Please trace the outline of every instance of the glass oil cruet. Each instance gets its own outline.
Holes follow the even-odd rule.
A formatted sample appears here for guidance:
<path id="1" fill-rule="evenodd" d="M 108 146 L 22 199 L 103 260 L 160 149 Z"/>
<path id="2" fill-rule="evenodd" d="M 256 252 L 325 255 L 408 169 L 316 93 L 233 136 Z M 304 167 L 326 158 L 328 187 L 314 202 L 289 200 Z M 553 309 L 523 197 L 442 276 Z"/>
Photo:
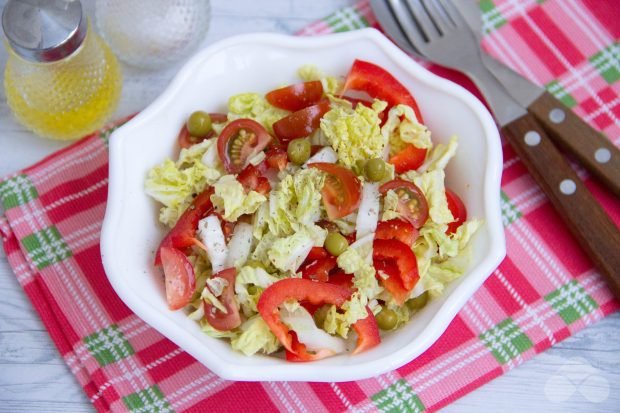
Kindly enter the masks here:
<path id="1" fill-rule="evenodd" d="M 91 28 L 79 0 L 8 0 L 2 13 L 2 24 L 9 56 L 4 75 L 4 83 L 8 104 L 18 121 L 38 135 L 55 139 L 66 140 L 79 138 L 100 128 L 115 110 L 120 97 L 122 82 L 120 66 L 109 48 Z"/>

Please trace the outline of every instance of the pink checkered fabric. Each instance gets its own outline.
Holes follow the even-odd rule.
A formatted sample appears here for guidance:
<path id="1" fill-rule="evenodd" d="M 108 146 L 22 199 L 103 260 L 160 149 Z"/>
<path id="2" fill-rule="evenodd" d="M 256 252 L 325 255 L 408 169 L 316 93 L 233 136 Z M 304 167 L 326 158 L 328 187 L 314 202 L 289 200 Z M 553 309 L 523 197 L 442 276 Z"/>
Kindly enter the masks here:
<path id="1" fill-rule="evenodd" d="M 395 371 L 362 381 L 342 383 L 232 382 L 221 379 L 135 316 L 114 293 L 103 272 L 99 250 L 99 235 L 106 202 L 108 175 L 107 139 L 111 129 L 104 129 L 35 164 L 0 181 L 0 196 L 5 212 L 0 221 L 4 249 L 17 278 L 44 323 L 63 358 L 98 411 L 193 411 L 197 412 L 296 411 L 434 411 L 518 365 L 542 351 L 619 308 L 604 283 L 508 145 L 504 145 L 504 170 L 501 195 L 508 254 L 505 260 L 465 306 L 439 341 L 420 357 Z M 546 1 L 482 0 L 480 4 L 488 33 L 484 44 L 489 52 L 546 89 L 618 144 L 620 133 L 620 66 L 619 57 L 620 11 L 614 0 Z M 338 12 L 303 30 L 300 34 L 315 35 L 376 25 L 366 0 Z M 580 171 L 588 186 L 617 224 L 620 220 L 620 202 Z M 431 65 L 430 69 L 472 88 L 471 83 L 458 74 Z"/>

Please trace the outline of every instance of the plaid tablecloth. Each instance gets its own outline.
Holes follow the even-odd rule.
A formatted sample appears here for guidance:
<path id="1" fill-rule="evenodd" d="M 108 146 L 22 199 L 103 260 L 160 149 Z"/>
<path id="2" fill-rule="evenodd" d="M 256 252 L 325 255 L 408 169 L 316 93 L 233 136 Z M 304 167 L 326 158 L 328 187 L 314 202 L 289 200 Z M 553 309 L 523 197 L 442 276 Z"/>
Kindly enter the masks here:
<path id="1" fill-rule="evenodd" d="M 17 278 L 40 315 L 60 353 L 96 408 L 101 411 L 165 412 L 170 411 L 289 411 L 435 411 L 619 308 L 599 275 L 579 248 L 510 147 L 504 145 L 504 170 L 501 195 L 508 256 L 459 314 L 439 341 L 419 358 L 395 371 L 367 380 L 343 383 L 231 382 L 218 377 L 130 312 L 115 294 L 103 273 L 98 242 L 106 201 L 108 177 L 107 129 L 84 139 L 22 171 L 13 174 L 0 181 L 0 196 L 5 212 L 0 222 L 4 248 Z M 551 1 L 481 0 L 486 32 L 485 47 L 494 55 L 535 82 L 542 85 L 618 145 L 620 134 L 620 23 L 620 8 L 615 0 Z M 376 24 L 366 0 L 338 12 L 301 31 L 301 35 L 314 35 L 355 29 Z M 620 202 L 579 171 L 616 223 L 620 222 Z M 441 68 L 430 69 L 470 86 L 463 77 Z"/>

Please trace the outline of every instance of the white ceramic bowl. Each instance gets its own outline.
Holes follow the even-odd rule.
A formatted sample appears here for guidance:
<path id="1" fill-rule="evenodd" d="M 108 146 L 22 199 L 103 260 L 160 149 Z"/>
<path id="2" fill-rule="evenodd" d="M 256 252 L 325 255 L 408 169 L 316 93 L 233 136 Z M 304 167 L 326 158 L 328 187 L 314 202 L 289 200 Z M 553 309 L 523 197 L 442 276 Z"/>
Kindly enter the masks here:
<path id="1" fill-rule="evenodd" d="M 202 50 L 186 64 L 163 94 L 136 117 L 113 133 L 110 143 L 110 174 L 108 203 L 101 239 L 101 252 L 107 276 L 118 295 L 137 315 L 223 378 L 233 380 L 345 381 L 363 379 L 400 367 L 418 356 L 436 341 L 468 299 L 505 257 L 505 244 L 499 201 L 502 155 L 499 134 L 491 116 L 479 101 L 462 87 L 434 75 L 416 63 L 375 29 L 365 29 L 348 33 L 317 37 L 294 37 L 272 34 L 250 34 L 227 39 Z M 247 357 L 232 350 L 226 341 L 214 339 L 202 333 L 197 323 L 187 318 L 182 311 L 172 312 L 167 309 L 160 271 L 152 267 L 153 255 L 165 231 L 158 223 L 158 206 L 143 190 L 146 172 L 167 157 L 175 157 L 177 153 L 176 137 L 182 123 L 193 110 L 203 108 L 213 111 L 224 111 L 228 97 L 237 93 L 252 91 L 263 93 L 288 82 L 296 82 L 296 70 L 304 64 L 315 64 L 329 74 L 345 76 L 355 58 L 374 62 L 388 70 L 410 90 L 417 100 L 435 142 L 446 142 L 453 133 L 459 136 L 458 153 L 447 168 L 447 184 L 463 197 L 470 216 L 484 219 L 485 223 L 475 238 L 470 271 L 447 288 L 443 296 L 432 301 L 403 328 L 384 336 L 381 345 L 360 355 L 341 355 L 311 363 L 292 363 L 270 356 Z"/>

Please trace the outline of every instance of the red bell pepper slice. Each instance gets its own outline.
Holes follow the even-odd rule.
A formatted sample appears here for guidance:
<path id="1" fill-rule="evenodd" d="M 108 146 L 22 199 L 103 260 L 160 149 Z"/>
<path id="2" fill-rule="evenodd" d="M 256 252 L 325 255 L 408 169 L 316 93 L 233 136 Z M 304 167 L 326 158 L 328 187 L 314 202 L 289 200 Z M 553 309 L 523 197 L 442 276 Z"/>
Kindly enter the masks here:
<path id="1" fill-rule="evenodd" d="M 307 353 L 302 343 L 294 344 L 295 339 L 289 329 L 281 320 L 279 314 L 279 306 L 287 300 L 306 301 L 313 305 L 322 304 L 332 304 L 340 307 L 351 297 L 351 290 L 340 286 L 327 283 L 321 283 L 299 278 L 288 278 L 276 282 L 265 289 L 258 300 L 257 308 L 261 316 L 274 334 L 288 351 L 307 360 Z M 380 340 L 377 329 L 375 332 L 369 322 L 360 323 L 356 330 L 362 338 L 358 339 L 358 343 L 373 343 L 377 344 Z M 325 352 L 320 352 L 313 355 L 313 357 L 326 356 Z M 371 348 L 365 345 L 364 349 Z"/>
<path id="2" fill-rule="evenodd" d="M 378 345 L 381 341 L 378 326 L 374 315 L 368 306 L 366 308 L 369 316 L 356 322 L 352 326 L 358 336 L 355 349 L 351 353 L 355 355 L 370 349 Z"/>
<path id="3" fill-rule="evenodd" d="M 396 264 L 400 274 L 400 278 L 404 288 L 408 291 L 414 288 L 419 279 L 419 276 L 416 257 L 410 247 L 398 240 L 387 240 L 375 239 L 373 243 L 373 260 L 393 260 Z"/>
<path id="4" fill-rule="evenodd" d="M 285 356 L 287 361 L 296 362 L 302 362 L 319 360 L 330 356 L 334 355 L 334 351 L 327 349 L 322 349 L 314 353 L 308 352 L 306 346 L 298 340 L 297 336 L 293 330 L 290 333 L 292 337 L 292 345 L 293 351 L 285 350 Z"/>
<path id="5" fill-rule="evenodd" d="M 332 269 L 336 267 L 337 263 L 336 257 L 332 256 L 327 257 L 314 260 L 307 260 L 308 264 L 305 265 L 301 270 L 302 278 L 322 282 L 328 281 L 329 277 L 329 273 Z"/>
<path id="6" fill-rule="evenodd" d="M 306 261 L 312 261 L 328 257 L 329 255 L 327 251 L 324 247 L 312 247 L 312 248 L 307 256 Z"/>
<path id="7" fill-rule="evenodd" d="M 404 104 L 410 106 L 414 111 L 418 121 L 423 124 L 423 119 L 417 103 L 409 91 L 393 76 L 387 71 L 379 66 L 369 62 L 360 60 L 355 60 L 345 81 L 343 89 L 343 93 L 349 90 L 354 90 L 366 92 L 373 98 L 379 99 L 387 102 L 390 107 L 400 104 Z"/>
<path id="8" fill-rule="evenodd" d="M 408 290 L 404 288 L 398 267 L 394 262 L 388 261 L 374 260 L 374 266 L 377 271 L 377 277 L 381 282 L 383 286 L 392 296 L 396 302 L 400 305 L 404 304 L 409 294 Z M 388 277 L 386 278 L 382 277 L 380 273 Z"/>
<path id="9" fill-rule="evenodd" d="M 412 144 L 408 144 L 405 148 L 390 158 L 388 163 L 394 165 L 396 174 L 401 174 L 410 170 L 417 170 L 424 162 L 426 158 L 427 150 L 426 148 L 418 148 Z"/>
<path id="10" fill-rule="evenodd" d="M 450 234 L 455 233 L 458 228 L 466 221 L 467 217 L 467 210 L 462 200 L 457 194 L 447 188 L 445 191 L 449 210 L 450 210 L 455 220 L 447 225 L 448 227 L 446 233 Z"/>
<path id="11" fill-rule="evenodd" d="M 328 283 L 341 286 L 352 290 L 356 290 L 353 283 L 353 275 L 346 273 L 342 270 L 337 270 L 329 275 Z"/>
<path id="12" fill-rule="evenodd" d="M 176 224 L 162 240 L 157 251 L 154 264 L 161 265 L 161 247 L 170 247 L 182 250 L 195 244 L 195 233 L 199 222 L 203 217 L 207 216 L 214 210 L 210 198 L 214 191 L 210 186 L 195 198 L 190 206 L 184 212 L 178 220 Z"/>
<path id="13" fill-rule="evenodd" d="M 379 221 L 377 227 L 375 234 L 375 239 L 394 239 L 402 242 L 411 247 L 419 235 L 419 231 L 408 221 L 395 218 L 387 221 Z"/>

